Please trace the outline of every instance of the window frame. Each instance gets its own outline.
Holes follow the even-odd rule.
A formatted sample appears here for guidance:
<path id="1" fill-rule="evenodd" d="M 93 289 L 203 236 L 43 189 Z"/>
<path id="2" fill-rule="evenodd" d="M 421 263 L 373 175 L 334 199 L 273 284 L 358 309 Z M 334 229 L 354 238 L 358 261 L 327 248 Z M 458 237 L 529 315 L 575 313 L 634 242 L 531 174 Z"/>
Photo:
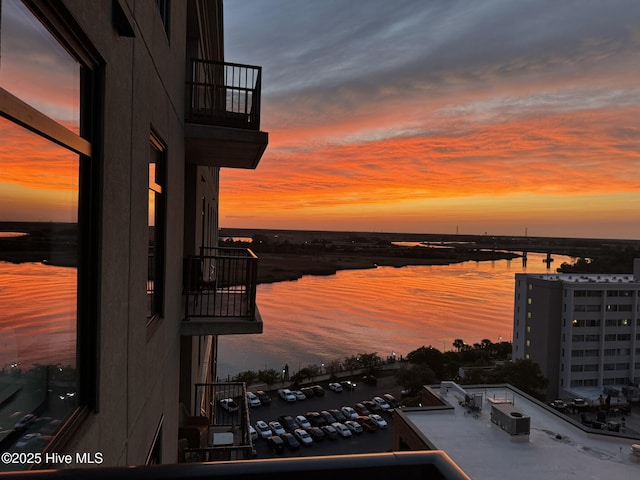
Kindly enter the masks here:
<path id="1" fill-rule="evenodd" d="M 149 165 L 155 163 L 154 178 L 149 175 L 148 184 L 148 190 L 149 194 L 153 191 L 156 195 L 154 199 L 154 234 L 155 250 L 153 263 L 154 273 L 154 288 L 152 292 L 151 311 L 147 311 L 147 338 L 153 333 L 164 316 L 166 254 L 166 193 L 167 148 L 166 144 L 152 128 L 149 137 L 150 149 Z M 149 210 L 147 210 L 147 229 L 148 227 Z M 149 236 L 148 248 L 150 248 L 151 237 Z M 146 279 L 149 280 L 149 271 Z M 150 291 L 147 287 L 147 296 Z M 149 199 L 147 207 L 149 209 Z"/>
<path id="2" fill-rule="evenodd" d="M 76 134 L 59 123 L 0 87 L 0 116 L 30 131 L 78 154 L 78 248 L 77 271 L 76 355 L 78 405 L 44 449 L 43 453 L 62 450 L 91 413 L 99 411 L 99 380 L 100 280 L 101 223 L 102 201 L 100 190 L 102 171 L 101 145 L 103 122 L 104 61 L 70 13 L 58 2 L 40 2 L 32 0 L 23 0 L 24 4 L 51 35 L 80 65 L 80 135 Z"/>

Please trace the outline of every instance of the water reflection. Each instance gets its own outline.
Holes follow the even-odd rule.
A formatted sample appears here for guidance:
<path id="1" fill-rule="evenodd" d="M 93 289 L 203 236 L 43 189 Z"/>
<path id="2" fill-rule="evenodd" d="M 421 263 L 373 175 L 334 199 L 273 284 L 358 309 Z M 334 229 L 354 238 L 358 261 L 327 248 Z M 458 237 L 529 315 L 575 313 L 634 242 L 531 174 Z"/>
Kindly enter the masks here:
<path id="1" fill-rule="evenodd" d="M 442 266 L 381 267 L 374 270 L 342 271 L 331 277 L 304 277 L 300 280 L 259 286 L 257 300 L 264 323 L 264 334 L 248 336 L 226 336 L 219 339 L 218 371 L 221 378 L 246 370 L 280 369 L 286 362 L 295 370 L 310 364 L 318 364 L 358 353 L 378 352 L 383 359 L 394 352 L 403 355 L 425 344 L 449 351 L 455 338 L 462 338 L 469 344 L 487 338 L 494 341 L 511 339 L 513 318 L 514 275 L 521 272 L 548 272 L 543 255 L 529 253 L 526 269 L 520 259 L 488 262 L 471 262 Z M 557 266 L 570 258 L 555 257 Z"/>

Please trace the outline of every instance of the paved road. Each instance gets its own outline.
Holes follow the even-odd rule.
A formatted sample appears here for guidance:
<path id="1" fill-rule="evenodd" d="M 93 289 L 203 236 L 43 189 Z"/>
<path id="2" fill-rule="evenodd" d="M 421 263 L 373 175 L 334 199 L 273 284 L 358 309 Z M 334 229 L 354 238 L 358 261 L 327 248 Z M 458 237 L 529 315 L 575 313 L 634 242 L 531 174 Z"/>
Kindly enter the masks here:
<path id="1" fill-rule="evenodd" d="M 272 398 L 272 405 L 253 408 L 250 413 L 251 424 L 255 425 L 256 421 L 263 420 L 267 422 L 275 420 L 282 415 L 303 415 L 310 411 L 318 411 L 339 408 L 346 405 L 351 406 L 363 400 L 371 400 L 374 396 L 386 393 L 392 393 L 398 400 L 400 387 L 395 386 L 394 376 L 379 378 L 377 385 L 358 384 L 354 391 L 345 391 L 338 393 L 329 390 L 326 383 L 321 384 L 325 389 L 325 395 L 321 397 L 314 397 L 292 403 L 288 403 L 279 398 L 276 391 L 268 392 Z M 271 451 L 267 444 L 266 440 L 258 439 L 255 443 L 258 458 L 315 456 L 322 455 L 338 455 L 360 453 L 369 453 L 390 451 L 392 446 L 392 418 L 390 413 L 381 413 L 382 417 L 388 422 L 390 428 L 380 429 L 372 433 L 365 432 L 345 438 L 340 437 L 334 440 L 326 439 L 309 447 L 302 447 L 298 450 L 285 449 L 283 453 L 278 454 Z"/>

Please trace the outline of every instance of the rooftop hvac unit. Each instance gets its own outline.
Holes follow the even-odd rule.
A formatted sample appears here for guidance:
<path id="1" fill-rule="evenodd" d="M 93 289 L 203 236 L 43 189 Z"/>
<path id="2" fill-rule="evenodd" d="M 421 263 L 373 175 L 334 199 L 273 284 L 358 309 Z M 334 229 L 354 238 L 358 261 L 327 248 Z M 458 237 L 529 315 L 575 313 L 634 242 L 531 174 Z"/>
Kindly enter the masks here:
<path id="1" fill-rule="evenodd" d="M 511 404 L 493 404 L 491 408 L 491 421 L 512 436 L 526 435 L 527 437 L 530 433 L 530 417 L 521 413 Z"/>

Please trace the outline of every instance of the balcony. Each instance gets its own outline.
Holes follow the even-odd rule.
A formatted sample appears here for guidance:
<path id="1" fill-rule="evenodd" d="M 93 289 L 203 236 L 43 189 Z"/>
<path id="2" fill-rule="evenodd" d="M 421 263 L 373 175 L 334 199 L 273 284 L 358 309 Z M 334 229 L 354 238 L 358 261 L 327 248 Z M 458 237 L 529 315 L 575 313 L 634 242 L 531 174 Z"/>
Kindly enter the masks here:
<path id="1" fill-rule="evenodd" d="M 181 449 L 179 460 L 184 463 L 194 463 L 216 461 L 238 460 L 251 459 L 253 447 L 249 429 L 249 412 L 246 397 L 245 383 L 208 383 L 195 385 L 195 401 L 194 410 L 199 415 L 191 418 L 199 418 L 206 427 L 206 440 L 201 441 L 199 445 L 194 445 L 191 438 L 188 445 Z M 189 433 L 188 429 L 183 426 L 179 432 Z M 234 400 L 230 406 L 220 401 Z"/>
<path id="2" fill-rule="evenodd" d="M 181 324 L 181 335 L 186 336 L 244 334 L 263 333 L 263 324 L 256 303 L 257 271 L 258 259 L 251 250 L 238 248 L 221 248 L 203 248 L 200 256 L 191 256 L 185 259 L 183 270 L 183 288 L 184 318 Z"/>
<path id="3" fill-rule="evenodd" d="M 255 169 L 259 162 L 268 144 L 268 133 L 260 131 L 261 67 L 203 60 L 192 60 L 190 66 L 191 78 L 186 87 L 185 122 L 185 149 L 187 162 L 202 166 Z"/>

